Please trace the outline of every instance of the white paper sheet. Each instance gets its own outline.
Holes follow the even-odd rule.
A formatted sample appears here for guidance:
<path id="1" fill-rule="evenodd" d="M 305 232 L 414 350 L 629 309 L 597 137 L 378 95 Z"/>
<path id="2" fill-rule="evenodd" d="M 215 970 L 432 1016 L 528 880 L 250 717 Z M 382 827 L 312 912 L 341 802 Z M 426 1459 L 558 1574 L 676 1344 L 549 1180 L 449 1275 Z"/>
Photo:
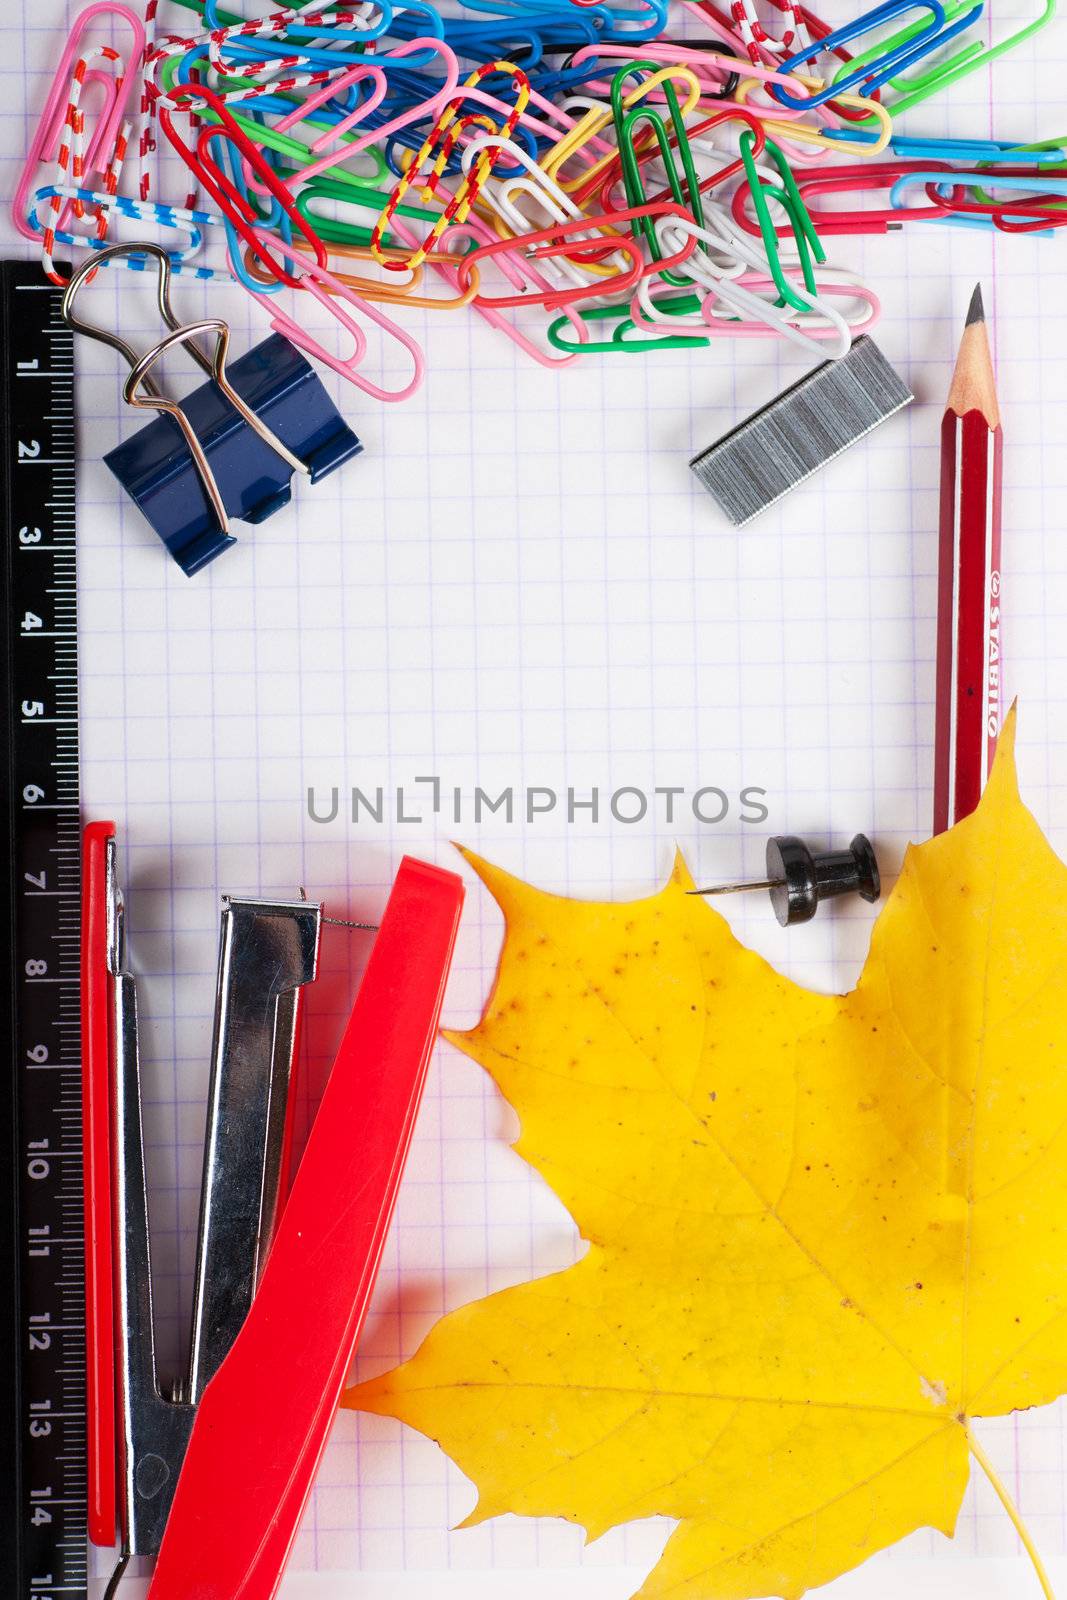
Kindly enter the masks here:
<path id="1" fill-rule="evenodd" d="M 882 239 L 830 241 L 832 261 L 862 271 L 884 299 L 878 342 L 915 389 L 917 403 L 741 533 L 729 529 L 687 470 L 687 460 L 804 369 L 804 359 L 759 340 L 545 372 L 469 314 L 403 313 L 428 354 L 429 379 L 412 402 L 387 408 L 326 375 L 366 453 L 259 528 L 196 580 L 185 580 L 102 465 L 101 453 L 142 423 L 121 405 L 119 363 L 102 345 L 79 341 L 79 564 L 84 815 L 117 820 L 143 1020 L 152 1219 L 163 1364 L 176 1367 L 187 1333 L 220 890 L 309 891 L 338 915 L 374 919 L 404 849 L 457 867 L 456 838 L 547 888 L 597 897 L 645 893 L 662 880 L 677 842 L 702 880 L 758 875 L 769 829 L 835 842 L 868 831 L 891 880 L 907 841 L 929 833 L 939 419 L 973 282 L 984 283 L 1005 422 L 1004 582 L 1008 690 L 1021 698 L 1020 763 L 1026 798 L 1061 850 L 1067 842 L 1067 242 L 915 228 Z M 341 1415 L 285 1583 L 290 1600 L 499 1594 L 503 1571 L 511 1593 L 602 1600 L 628 1595 L 663 1545 L 665 1522 L 622 1529 L 587 1548 L 574 1527 L 509 1518 L 454 1534 L 474 1491 L 434 1445 L 393 1423 Z M 410 1353 L 442 1309 L 573 1260 L 580 1246 L 562 1208 L 508 1147 L 514 1120 L 474 1064 L 439 1048 L 358 1366 L 367 1375 Z M 955 1544 L 922 1532 L 834 1588 L 841 1598 L 1023 1596 L 1036 1587 L 993 1495 L 980 1483 L 968 1493 Z M 1064 132 L 1067 25 L 1055 23 L 1019 52 L 909 115 L 902 131 L 1033 139 Z M 1053 1563 L 1067 1555 L 1066 1413 L 1057 1406 L 982 1429 L 1040 1546 Z M 855 979 L 873 912 L 855 903 L 787 935 L 757 894 L 723 905 L 743 937 L 798 979 L 830 989 Z M 6 194 L 57 57 L 66 8 L 55 0 L 16 0 L 0 20 Z M 329 929 L 306 1034 L 306 1101 L 315 1103 L 364 955 L 360 936 Z M 500 918 L 473 880 L 446 1011 L 455 1026 L 477 1017 L 499 951 Z M 156 337 L 148 286 L 118 273 L 91 288 L 93 313 L 136 343 Z M 177 282 L 174 301 L 189 319 L 225 307 L 237 352 L 267 333 L 267 317 L 239 291 Z M 660 795 L 637 823 L 611 816 L 613 793 L 681 788 L 672 821 Z M 474 789 L 518 795 L 516 816 L 474 819 Z M 690 797 L 714 786 L 729 800 L 721 823 L 697 822 Z M 383 821 L 349 814 L 351 788 L 384 793 Z M 766 790 L 767 822 L 743 822 L 739 794 Z M 525 817 L 526 790 L 558 794 L 556 808 Z M 567 816 L 566 791 L 601 804 Z M 1024 9 L 993 5 L 998 32 Z"/>

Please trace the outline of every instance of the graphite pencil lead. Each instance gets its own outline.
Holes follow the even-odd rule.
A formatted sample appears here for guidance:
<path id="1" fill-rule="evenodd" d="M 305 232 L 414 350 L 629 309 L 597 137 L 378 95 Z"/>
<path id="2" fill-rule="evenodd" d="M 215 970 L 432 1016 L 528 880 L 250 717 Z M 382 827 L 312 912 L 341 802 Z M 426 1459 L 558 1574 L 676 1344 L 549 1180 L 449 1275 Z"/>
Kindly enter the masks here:
<path id="1" fill-rule="evenodd" d="M 984 323 L 985 319 L 984 305 L 981 287 L 980 283 L 975 286 L 966 316 L 965 327 L 969 327 L 976 323 Z"/>

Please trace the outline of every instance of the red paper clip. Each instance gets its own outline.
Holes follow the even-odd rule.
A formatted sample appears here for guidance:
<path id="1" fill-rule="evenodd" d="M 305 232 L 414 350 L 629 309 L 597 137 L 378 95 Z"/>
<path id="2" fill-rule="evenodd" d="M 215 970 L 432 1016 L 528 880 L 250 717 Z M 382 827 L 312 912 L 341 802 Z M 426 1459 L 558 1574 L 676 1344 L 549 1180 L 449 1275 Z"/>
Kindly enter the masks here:
<path id="1" fill-rule="evenodd" d="M 923 186 L 930 205 L 924 208 L 903 207 L 900 215 L 931 218 L 947 214 L 987 218 L 997 230 L 1009 233 L 1042 232 L 1050 228 L 1067 225 L 1067 197 L 1059 198 L 1040 191 L 1010 200 L 967 200 L 966 195 L 983 181 L 989 189 L 995 189 L 1001 176 L 1038 179 L 1058 178 L 1057 172 L 1033 166 L 1008 167 L 999 165 L 978 177 L 972 170 L 964 174 L 966 181 L 952 186 L 932 184 Z"/>
<path id="2" fill-rule="evenodd" d="M 578 358 L 578 352 L 557 355 L 537 345 L 524 330 L 495 309 L 493 301 L 480 301 L 476 292 L 469 301 L 474 312 L 540 365 L 549 369 L 571 364 Z M 466 288 L 460 283 L 457 266 L 448 259 L 453 246 L 463 243 L 491 243 L 495 238 L 481 220 L 469 216 L 465 223 L 452 225 L 441 237 L 441 250 L 428 257 L 428 263 L 434 272 L 462 294 L 468 294 L 470 285 Z M 550 290 L 552 285 L 533 263 L 522 255 L 517 241 L 512 240 L 514 248 L 511 254 L 503 253 L 497 258 L 500 271 L 519 289 L 526 285 L 538 290 Z M 571 308 L 563 308 L 563 318 L 570 322 L 579 343 L 588 337 L 586 325 Z M 402 217 L 397 214 L 391 227 L 409 244 L 416 243 L 416 237 Z"/>
<path id="3" fill-rule="evenodd" d="M 938 208 L 861 208 L 831 212 L 813 205 L 812 198 L 819 195 L 857 193 L 887 189 L 914 168 L 913 161 L 893 161 L 824 167 L 807 174 L 795 173 L 798 190 L 820 236 L 839 234 L 882 234 L 901 227 L 906 221 L 920 221 L 938 215 Z M 734 195 L 731 206 L 733 217 L 749 234 L 759 235 L 759 223 L 746 207 L 750 192 L 743 186 Z M 924 164 L 927 170 L 937 170 L 943 165 L 947 174 L 951 174 L 951 164 L 932 161 Z M 777 227 L 778 236 L 789 236 L 788 224 Z"/>
<path id="4" fill-rule="evenodd" d="M 255 232 L 263 221 L 211 154 L 210 143 L 218 137 L 234 145 L 268 193 L 279 202 L 288 217 L 310 245 L 320 268 L 327 265 L 327 250 L 322 240 L 299 210 L 290 190 L 278 179 L 258 148 L 231 115 L 223 99 L 210 89 L 197 85 L 175 88 L 159 101 L 159 120 L 167 138 L 187 166 L 200 181 L 243 240 L 278 281 L 292 288 L 299 287 L 299 279 L 286 269 L 283 257 L 275 255 Z M 172 105 L 200 101 L 218 117 L 218 123 L 202 127 L 194 149 L 185 143 L 174 125 Z"/>
<path id="5" fill-rule="evenodd" d="M 477 247 L 462 258 L 455 269 L 461 287 L 468 288 L 472 269 L 487 259 L 525 249 L 535 263 L 564 255 L 573 262 L 601 260 L 608 245 L 610 254 L 618 250 L 630 258 L 631 265 L 611 278 L 595 278 L 588 283 L 561 289 L 526 291 L 504 296 L 476 296 L 472 304 L 501 308 L 540 303 L 547 309 L 561 309 L 585 299 L 630 289 L 642 278 L 680 264 L 692 254 L 697 244 L 696 236 L 688 235 L 683 246 L 671 255 L 647 262 L 633 237 L 621 234 L 611 240 L 582 238 L 591 230 L 608 228 L 643 217 L 667 217 L 690 218 L 692 214 L 677 204 L 659 202 L 586 217 L 573 218 L 515 238 L 510 237 Z"/>

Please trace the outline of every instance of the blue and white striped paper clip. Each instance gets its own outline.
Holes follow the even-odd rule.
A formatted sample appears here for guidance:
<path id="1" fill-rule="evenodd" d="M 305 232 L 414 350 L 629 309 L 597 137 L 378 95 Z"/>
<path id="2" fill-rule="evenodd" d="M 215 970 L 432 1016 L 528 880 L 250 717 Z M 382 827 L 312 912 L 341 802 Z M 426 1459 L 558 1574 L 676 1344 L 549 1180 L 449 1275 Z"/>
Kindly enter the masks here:
<path id="1" fill-rule="evenodd" d="M 103 207 L 115 215 L 176 230 L 187 238 L 184 245 L 166 249 L 173 272 L 203 281 L 232 282 L 229 271 L 199 265 L 191 259 L 204 245 L 205 229 L 222 227 L 222 216 L 200 210 L 135 199 L 65 184 L 45 186 L 35 191 L 27 219 L 35 231 L 43 235 L 45 227 L 38 214 L 40 204 L 54 197 L 80 200 L 94 207 Z M 107 250 L 114 240 L 71 233 L 65 230 L 56 232 L 56 242 L 69 247 L 80 247 L 99 252 Z M 144 256 L 131 255 L 113 259 L 114 264 L 120 264 L 132 271 L 155 270 L 155 262 L 149 263 Z"/>

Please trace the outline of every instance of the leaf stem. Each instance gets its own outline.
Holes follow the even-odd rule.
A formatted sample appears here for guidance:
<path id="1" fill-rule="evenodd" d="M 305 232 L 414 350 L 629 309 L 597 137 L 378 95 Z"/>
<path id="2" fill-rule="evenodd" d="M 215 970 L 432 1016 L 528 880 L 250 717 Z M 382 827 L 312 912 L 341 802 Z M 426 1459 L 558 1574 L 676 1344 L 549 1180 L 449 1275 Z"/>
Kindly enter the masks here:
<path id="1" fill-rule="evenodd" d="M 1020 1513 L 1010 1497 L 994 1466 L 969 1425 L 964 1424 L 970 1451 L 997 1495 L 1010 1519 L 1034 1568 L 1046 1600 L 1056 1600 L 1048 1574 Z"/>

